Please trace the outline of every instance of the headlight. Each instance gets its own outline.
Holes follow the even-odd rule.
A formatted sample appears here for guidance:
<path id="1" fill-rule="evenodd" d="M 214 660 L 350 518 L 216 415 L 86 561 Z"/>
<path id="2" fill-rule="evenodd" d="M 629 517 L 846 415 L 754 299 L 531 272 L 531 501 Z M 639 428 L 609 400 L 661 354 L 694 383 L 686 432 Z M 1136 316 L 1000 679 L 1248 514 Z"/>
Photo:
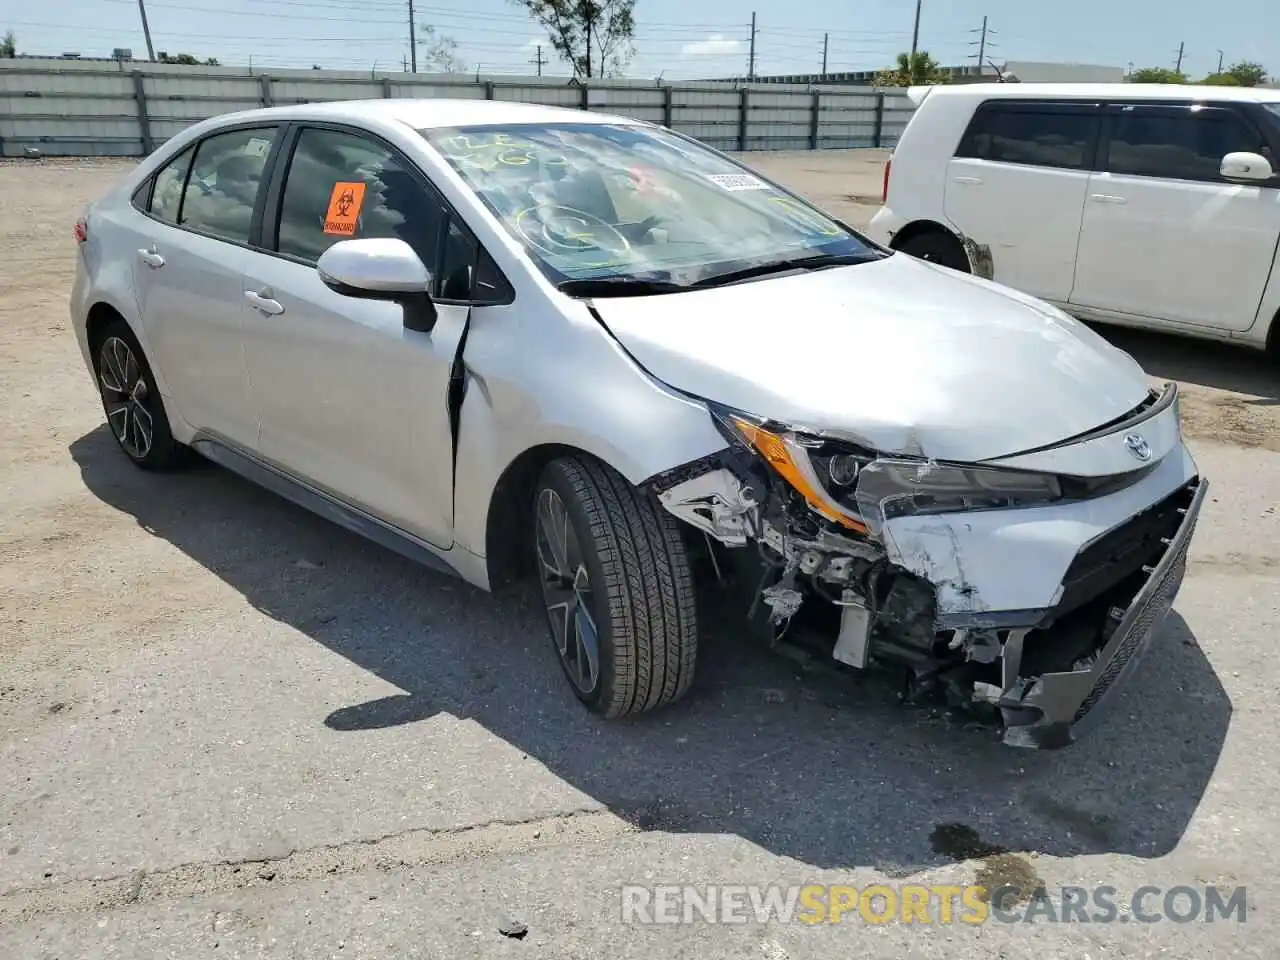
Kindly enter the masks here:
<path id="1" fill-rule="evenodd" d="M 841 504 L 828 493 L 823 481 L 817 474 L 809 450 L 814 444 L 822 442 L 785 429 L 765 428 L 764 423 L 731 411 L 717 409 L 712 407 L 713 416 L 727 434 L 753 449 L 796 491 L 815 512 L 829 520 L 859 533 L 868 533 L 867 525 L 860 520 L 851 506 Z"/>
<path id="2" fill-rule="evenodd" d="M 860 514 L 872 532 L 877 533 L 884 522 L 901 516 L 1026 507 L 1056 502 L 1063 499 L 1062 484 L 1058 477 L 1048 474 L 900 459 L 879 458 L 861 469 L 854 496 Z"/>
<path id="3" fill-rule="evenodd" d="M 878 535 L 885 521 L 903 516 L 1024 507 L 1056 502 L 1064 498 L 1063 480 L 1050 474 L 916 460 L 874 453 L 839 440 L 807 435 L 735 412 L 713 408 L 713 414 L 728 434 L 754 449 L 819 515 L 854 531 Z"/>

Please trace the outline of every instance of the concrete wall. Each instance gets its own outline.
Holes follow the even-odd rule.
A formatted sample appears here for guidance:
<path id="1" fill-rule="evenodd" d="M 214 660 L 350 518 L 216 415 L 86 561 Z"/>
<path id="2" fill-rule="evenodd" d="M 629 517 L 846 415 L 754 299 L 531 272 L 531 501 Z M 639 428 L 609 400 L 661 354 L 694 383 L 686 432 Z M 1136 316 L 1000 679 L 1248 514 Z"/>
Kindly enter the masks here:
<path id="1" fill-rule="evenodd" d="M 45 156 L 144 156 L 193 122 L 224 113 L 263 106 L 329 100 L 395 97 L 499 99 L 591 109 L 662 123 L 725 150 L 790 150 L 893 146 L 912 112 L 911 104 L 902 93 L 801 86 L 728 88 L 724 85 L 611 81 L 585 86 L 570 85 L 562 78 L 528 78 L 290 70 L 251 73 L 241 68 L 130 62 L 20 59 L 0 60 L 0 156 L 17 157 L 33 147 Z"/>

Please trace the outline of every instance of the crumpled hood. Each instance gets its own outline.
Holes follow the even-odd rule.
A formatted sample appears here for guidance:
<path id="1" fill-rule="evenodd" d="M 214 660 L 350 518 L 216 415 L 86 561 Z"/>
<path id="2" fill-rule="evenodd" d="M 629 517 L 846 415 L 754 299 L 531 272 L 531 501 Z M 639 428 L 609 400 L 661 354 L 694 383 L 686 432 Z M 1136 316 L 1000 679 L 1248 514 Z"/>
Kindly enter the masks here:
<path id="1" fill-rule="evenodd" d="M 1140 365 L 1087 327 L 1053 307 L 1009 289 L 899 254 L 880 261 L 678 294 L 596 300 L 594 305 L 604 324 L 637 361 L 655 377 L 680 391 L 804 429 L 840 433 L 881 451 L 971 462 L 1005 456 L 1077 436 L 1123 415 L 1141 403 L 1150 387 Z"/>

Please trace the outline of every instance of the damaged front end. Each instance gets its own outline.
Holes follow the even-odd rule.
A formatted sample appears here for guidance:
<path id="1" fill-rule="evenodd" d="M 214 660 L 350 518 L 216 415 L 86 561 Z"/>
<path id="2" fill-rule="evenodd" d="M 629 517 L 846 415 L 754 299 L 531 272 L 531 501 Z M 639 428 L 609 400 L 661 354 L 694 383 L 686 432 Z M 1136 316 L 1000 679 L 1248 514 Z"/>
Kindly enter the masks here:
<path id="1" fill-rule="evenodd" d="M 1087 729 L 1099 707 L 1139 659 L 1173 602 L 1185 570 L 1186 552 L 1207 487 L 1182 447 L 1142 469 L 1091 478 L 879 454 L 842 437 L 775 424 L 727 411 L 712 410 L 731 446 L 710 457 L 652 479 L 651 486 L 665 509 L 704 535 L 719 579 L 739 586 L 748 623 L 762 631 L 769 645 L 859 670 L 887 670 L 900 676 L 905 702 L 945 704 L 999 728 L 1006 744 L 1040 748 L 1064 747 Z M 1124 491 L 1136 498 L 1155 482 L 1167 483 L 1163 497 L 1136 510 L 1125 505 Z M 1090 507 L 1106 498 L 1115 520 Z M 1077 514 L 1099 525 L 1095 533 Z"/>

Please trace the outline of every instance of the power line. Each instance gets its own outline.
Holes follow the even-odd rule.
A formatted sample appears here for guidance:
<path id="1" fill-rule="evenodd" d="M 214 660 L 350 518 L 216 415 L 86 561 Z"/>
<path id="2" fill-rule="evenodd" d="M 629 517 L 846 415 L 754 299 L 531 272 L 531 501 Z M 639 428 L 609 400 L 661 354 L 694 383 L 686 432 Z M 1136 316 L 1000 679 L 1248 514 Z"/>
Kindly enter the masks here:
<path id="1" fill-rule="evenodd" d="M 1179 74 L 1182 72 L 1182 67 L 1185 51 L 1185 42 L 1181 42 L 1177 52 L 1175 72 Z"/>
<path id="2" fill-rule="evenodd" d="M 753 10 L 750 31 L 750 47 L 748 63 L 748 79 L 753 79 L 755 75 L 757 20 L 756 14 Z"/>
<path id="3" fill-rule="evenodd" d="M 829 33 L 825 33 L 823 40 L 822 68 L 821 75 L 822 79 L 825 80 L 827 75 L 828 61 L 829 41 L 830 37 Z"/>
<path id="4" fill-rule="evenodd" d="M 144 0 L 138 0 L 138 6 L 148 54 L 148 60 L 155 61 L 155 54 L 147 18 Z"/>
<path id="5" fill-rule="evenodd" d="M 528 62 L 536 64 L 537 76 L 540 77 L 544 74 L 542 70 L 544 64 L 550 62 L 543 58 L 542 51 L 542 44 L 536 45 L 536 56 Z"/>

